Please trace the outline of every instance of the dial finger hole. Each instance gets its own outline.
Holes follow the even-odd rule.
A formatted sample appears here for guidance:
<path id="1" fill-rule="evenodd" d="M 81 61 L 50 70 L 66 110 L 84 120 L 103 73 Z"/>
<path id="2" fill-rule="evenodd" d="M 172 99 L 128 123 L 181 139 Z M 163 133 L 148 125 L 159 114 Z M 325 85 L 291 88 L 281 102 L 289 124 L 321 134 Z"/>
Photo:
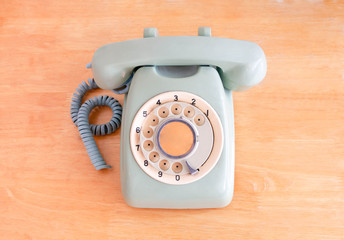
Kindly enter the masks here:
<path id="1" fill-rule="evenodd" d="M 158 161 L 160 157 L 158 153 L 156 152 L 151 152 L 149 155 L 149 159 L 153 162 L 157 162 Z"/>
<path id="2" fill-rule="evenodd" d="M 147 127 L 143 129 L 143 135 L 147 138 L 149 138 L 153 136 L 153 129 L 149 127 Z"/>
<path id="3" fill-rule="evenodd" d="M 165 171 L 169 169 L 170 165 L 170 164 L 167 160 L 164 160 L 160 161 L 159 165 L 160 169 L 164 170 Z"/>
<path id="4" fill-rule="evenodd" d="M 204 116 L 203 116 L 199 114 L 200 115 L 197 115 L 194 119 L 194 123 L 195 121 L 196 125 L 201 126 L 204 124 L 205 120 Z"/>
<path id="5" fill-rule="evenodd" d="M 180 105 L 178 104 L 173 104 L 171 107 L 171 112 L 175 115 L 179 115 L 181 113 L 182 109 Z"/>
<path id="6" fill-rule="evenodd" d="M 189 118 L 192 118 L 194 116 L 195 110 L 191 107 L 189 106 L 185 108 L 184 111 L 184 115 Z"/>
<path id="7" fill-rule="evenodd" d="M 165 118 L 169 115 L 169 111 L 167 107 L 161 107 L 158 112 L 158 113 L 161 118 Z"/>
<path id="8" fill-rule="evenodd" d="M 172 170 L 176 173 L 180 173 L 183 169 L 183 167 L 181 163 L 176 162 L 176 164 L 175 162 L 172 166 Z"/>
<path id="9" fill-rule="evenodd" d="M 151 151 L 153 149 L 154 145 L 152 141 L 148 140 L 146 140 L 143 144 L 143 148 L 147 151 Z"/>
<path id="10" fill-rule="evenodd" d="M 149 126 L 155 126 L 159 123 L 159 119 L 156 115 L 152 114 L 151 114 L 147 120 L 148 127 Z"/>

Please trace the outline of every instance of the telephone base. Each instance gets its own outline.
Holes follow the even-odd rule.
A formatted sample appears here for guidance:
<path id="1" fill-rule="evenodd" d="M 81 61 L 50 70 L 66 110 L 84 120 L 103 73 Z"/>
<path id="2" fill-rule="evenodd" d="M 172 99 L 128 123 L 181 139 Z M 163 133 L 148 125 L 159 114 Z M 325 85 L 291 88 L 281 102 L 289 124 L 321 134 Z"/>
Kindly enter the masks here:
<path id="1" fill-rule="evenodd" d="M 126 202 L 132 207 L 143 208 L 195 209 L 204 208 L 218 208 L 227 206 L 231 201 L 233 196 L 234 178 L 234 129 L 232 96 L 231 91 L 224 89 L 221 79 L 217 71 L 212 67 L 201 66 L 193 76 L 178 78 L 171 78 L 164 76 L 154 67 L 142 67 L 137 70 L 133 77 L 129 91 L 125 98 L 121 132 L 121 182 L 122 192 Z M 220 118 L 223 129 L 223 149 L 218 161 L 211 171 L 199 180 L 182 185 L 168 184 L 158 181 L 145 173 L 140 167 L 136 161 L 131 150 L 130 141 L 130 134 L 131 124 L 142 104 L 158 94 L 172 91 L 182 91 L 191 93 L 201 97 L 211 105 Z"/>

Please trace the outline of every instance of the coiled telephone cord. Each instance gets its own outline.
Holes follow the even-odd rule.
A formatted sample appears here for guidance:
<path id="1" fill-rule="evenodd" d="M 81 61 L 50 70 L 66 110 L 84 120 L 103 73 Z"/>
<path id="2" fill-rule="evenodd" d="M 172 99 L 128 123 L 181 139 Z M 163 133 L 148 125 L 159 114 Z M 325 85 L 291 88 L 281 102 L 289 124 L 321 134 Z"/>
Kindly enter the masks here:
<path id="1" fill-rule="evenodd" d="M 74 123 L 78 128 L 81 138 L 85 146 L 92 163 L 97 170 L 107 168 L 111 168 L 111 166 L 106 164 L 104 160 L 94 139 L 93 135 L 104 135 L 113 133 L 120 126 L 121 122 L 122 109 L 121 105 L 117 100 L 112 97 L 104 95 L 95 97 L 90 99 L 86 101 L 82 104 L 82 100 L 85 94 L 90 90 L 99 88 L 93 79 L 88 79 L 88 85 L 84 80 L 79 86 L 73 96 L 71 104 L 71 117 Z M 89 123 L 89 115 L 92 110 L 98 106 L 106 106 L 110 107 L 113 113 L 111 120 L 107 123 L 99 125 L 94 125 Z"/>

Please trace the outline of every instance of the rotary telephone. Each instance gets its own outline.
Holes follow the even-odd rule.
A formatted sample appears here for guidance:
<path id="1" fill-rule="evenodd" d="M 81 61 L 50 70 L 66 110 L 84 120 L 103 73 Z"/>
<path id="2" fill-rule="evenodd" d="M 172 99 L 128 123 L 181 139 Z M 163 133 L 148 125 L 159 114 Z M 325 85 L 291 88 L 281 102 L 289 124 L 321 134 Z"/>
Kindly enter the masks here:
<path id="1" fill-rule="evenodd" d="M 97 170 L 111 167 L 104 162 L 92 135 L 102 135 L 111 133 L 117 129 L 122 121 L 120 161 L 122 194 L 130 206 L 144 208 L 215 208 L 227 206 L 232 201 L 234 181 L 234 127 L 232 91 L 245 90 L 259 83 L 266 75 L 266 59 L 263 51 L 257 44 L 246 41 L 211 37 L 211 28 L 200 27 L 197 36 L 183 36 L 159 37 L 156 28 L 145 28 L 144 38 L 114 43 L 100 47 L 94 54 L 92 61 L 87 67 L 92 69 L 94 78 L 80 84 L 72 100 L 71 109 L 72 118 L 78 129 L 92 163 Z M 110 122 L 100 125 L 90 125 L 88 119 L 91 110 L 97 106 L 109 106 L 114 113 Z M 98 87 L 111 90 L 118 94 L 125 94 L 123 113 L 121 105 L 114 98 L 107 96 L 93 97 L 82 104 L 82 98 L 87 91 Z"/>

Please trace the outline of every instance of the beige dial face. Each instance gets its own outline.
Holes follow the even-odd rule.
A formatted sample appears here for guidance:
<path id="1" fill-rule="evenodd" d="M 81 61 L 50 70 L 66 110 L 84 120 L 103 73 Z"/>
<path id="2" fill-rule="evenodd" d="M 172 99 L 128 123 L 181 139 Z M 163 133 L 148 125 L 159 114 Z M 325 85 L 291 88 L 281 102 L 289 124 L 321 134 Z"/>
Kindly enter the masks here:
<path id="1" fill-rule="evenodd" d="M 130 132 L 130 141 L 131 149 L 135 159 L 144 172 L 153 178 L 161 182 L 178 185 L 190 183 L 195 181 L 205 176 L 216 164 L 221 154 L 223 145 L 223 132 L 221 123 L 217 114 L 211 106 L 199 96 L 185 92 L 165 92 L 152 98 L 143 105 L 137 113 L 133 121 Z"/>

